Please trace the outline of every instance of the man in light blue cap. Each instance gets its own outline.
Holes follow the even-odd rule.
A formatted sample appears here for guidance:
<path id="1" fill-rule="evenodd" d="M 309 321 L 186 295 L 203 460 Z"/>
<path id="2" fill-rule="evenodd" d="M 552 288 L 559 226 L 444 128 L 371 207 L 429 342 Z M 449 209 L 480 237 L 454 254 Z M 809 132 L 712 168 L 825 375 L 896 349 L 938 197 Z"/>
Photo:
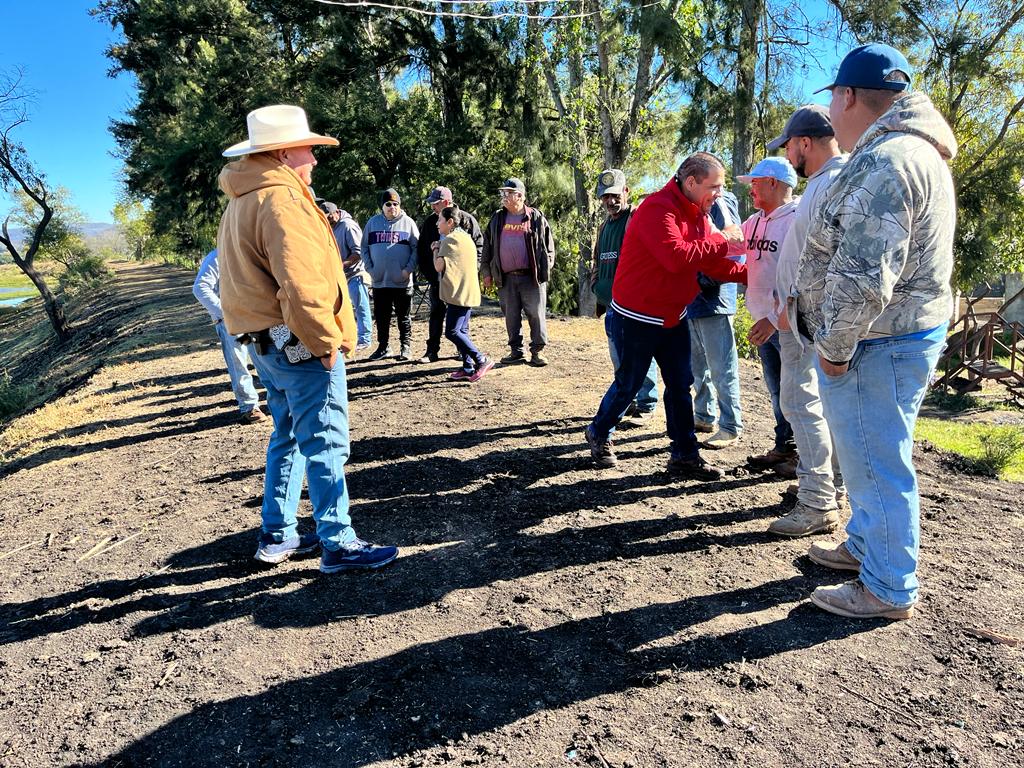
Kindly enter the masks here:
<path id="1" fill-rule="evenodd" d="M 765 380 L 771 399 L 775 420 L 774 445 L 767 452 L 749 457 L 748 462 L 757 468 L 774 469 L 785 477 L 796 478 L 797 453 L 792 428 L 782 412 L 780 404 L 780 385 L 781 367 L 780 346 L 776 321 L 776 272 L 779 254 L 787 232 L 793 222 L 798 200 L 792 194 L 797 182 L 796 171 L 785 158 L 769 157 L 758 162 L 749 173 L 736 177 L 739 182 L 749 185 L 753 204 L 759 210 L 743 223 L 748 280 L 745 296 L 746 306 L 754 322 L 747 338 L 758 348 Z M 710 447 L 726 447 L 728 436 L 715 436 L 706 444 Z"/>
<path id="2" fill-rule="evenodd" d="M 889 46 L 875 43 L 855 48 L 844 59 L 831 86 L 830 118 L 840 148 L 851 153 L 846 165 L 826 192 L 819 216 L 810 223 L 797 282 L 797 325 L 816 347 L 820 395 L 846 481 L 852 513 L 844 543 L 815 543 L 808 554 L 815 563 L 858 573 L 858 578 L 836 586 L 818 587 L 811 596 L 812 602 L 830 612 L 857 618 L 910 618 L 918 597 L 919 497 L 912 456 L 915 420 L 942 349 L 953 306 L 950 283 L 956 215 L 955 192 L 948 163 L 957 153 L 957 142 L 949 126 L 925 94 L 909 92 L 912 70 L 904 55 Z"/>

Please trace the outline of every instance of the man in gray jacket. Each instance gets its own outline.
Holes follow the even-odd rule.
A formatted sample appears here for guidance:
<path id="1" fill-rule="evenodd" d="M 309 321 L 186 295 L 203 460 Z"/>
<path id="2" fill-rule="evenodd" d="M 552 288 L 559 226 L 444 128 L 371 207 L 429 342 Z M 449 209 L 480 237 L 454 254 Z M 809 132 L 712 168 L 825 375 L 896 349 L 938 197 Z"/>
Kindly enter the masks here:
<path id="1" fill-rule="evenodd" d="M 796 282 L 800 259 L 811 223 L 819 217 L 824 196 L 832 182 L 845 166 L 846 160 L 836 141 L 827 108 L 811 103 L 796 110 L 787 123 L 782 135 L 768 144 L 769 152 L 784 147 L 788 159 L 799 175 L 809 179 L 796 210 L 794 220 L 782 244 L 776 271 L 776 304 L 771 320 L 779 330 L 781 367 L 779 404 L 792 429 L 798 452 L 796 504 L 792 511 L 769 525 L 768 532 L 792 537 L 831 532 L 839 526 L 839 496 L 845 496 L 829 429 L 821 404 L 814 346 L 810 341 L 802 338 L 796 328 Z"/>
<path id="2" fill-rule="evenodd" d="M 414 221 L 402 211 L 400 195 L 391 187 L 381 194 L 381 214 L 371 217 L 364 228 L 361 246 L 362 259 L 371 278 L 374 292 L 374 314 L 379 347 L 366 359 L 375 360 L 391 357 L 393 353 L 389 345 L 392 310 L 396 316 L 400 339 L 399 360 L 409 360 L 411 356 L 411 337 L 412 323 L 410 311 L 419 231 Z"/>
<path id="3" fill-rule="evenodd" d="M 812 338 L 817 351 L 821 398 L 848 488 L 852 512 L 844 544 L 812 544 L 810 559 L 829 567 L 859 572 L 859 578 L 838 586 L 817 588 L 810 598 L 818 607 L 847 617 L 909 619 L 918 595 L 919 498 L 912 457 L 914 423 L 942 348 L 953 306 L 950 280 L 953 264 L 952 246 L 956 216 L 954 187 L 947 163 L 956 155 L 957 143 L 949 126 L 924 94 L 909 92 L 910 65 L 900 52 L 886 45 L 870 44 L 852 50 L 843 60 L 831 89 L 830 117 L 839 146 L 852 154 L 826 194 L 819 217 L 810 225 L 798 277 L 798 324 Z"/>

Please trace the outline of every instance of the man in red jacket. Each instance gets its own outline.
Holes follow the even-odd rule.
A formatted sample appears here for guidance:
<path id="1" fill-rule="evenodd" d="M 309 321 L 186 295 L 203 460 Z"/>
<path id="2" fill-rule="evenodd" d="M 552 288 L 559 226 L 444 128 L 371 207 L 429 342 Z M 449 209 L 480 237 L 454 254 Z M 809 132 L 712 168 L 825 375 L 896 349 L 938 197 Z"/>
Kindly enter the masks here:
<path id="1" fill-rule="evenodd" d="M 627 406 L 635 398 L 653 358 L 664 380 L 664 399 L 671 454 L 668 469 L 685 477 L 706 481 L 722 479 L 724 473 L 701 459 L 695 434 L 691 394 L 690 342 L 684 309 L 698 294 L 697 271 L 724 282 L 745 282 L 746 267 L 727 258 L 730 243 L 744 242 L 742 231 L 734 224 L 719 232 L 710 221 L 708 212 L 723 190 L 725 167 L 714 155 L 701 152 L 687 158 L 667 185 L 644 201 L 634 215 L 625 236 L 612 289 L 613 322 L 608 323 L 608 334 L 618 334 L 618 348 L 622 350 L 620 365 L 592 423 L 586 428 L 585 436 L 596 465 L 606 468 L 618 464 L 609 435 Z"/>

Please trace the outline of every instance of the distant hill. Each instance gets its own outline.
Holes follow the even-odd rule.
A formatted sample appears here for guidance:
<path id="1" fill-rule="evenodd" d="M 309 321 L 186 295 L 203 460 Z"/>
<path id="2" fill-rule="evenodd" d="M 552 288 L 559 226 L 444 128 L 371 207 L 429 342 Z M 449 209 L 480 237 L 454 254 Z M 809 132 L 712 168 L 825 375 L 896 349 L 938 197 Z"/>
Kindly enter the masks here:
<path id="1" fill-rule="evenodd" d="M 109 244 L 118 238 L 117 228 L 114 224 L 102 222 L 89 222 L 80 226 L 79 230 L 88 245 L 93 249 Z M 16 246 L 21 250 L 29 235 L 28 231 L 17 227 L 11 227 L 10 233 Z M 6 254 L 6 249 L 0 248 L 0 259 Z"/>

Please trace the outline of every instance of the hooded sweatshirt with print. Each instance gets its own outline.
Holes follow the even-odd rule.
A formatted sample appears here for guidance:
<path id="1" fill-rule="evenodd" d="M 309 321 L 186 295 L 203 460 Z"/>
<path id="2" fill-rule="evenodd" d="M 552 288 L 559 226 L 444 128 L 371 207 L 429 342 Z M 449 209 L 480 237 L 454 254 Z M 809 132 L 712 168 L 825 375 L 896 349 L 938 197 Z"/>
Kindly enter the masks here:
<path id="1" fill-rule="evenodd" d="M 953 308 L 950 280 L 953 264 L 953 240 L 956 216 L 955 191 L 947 162 L 956 156 L 957 144 L 951 129 L 924 93 L 911 93 L 899 99 L 862 134 L 842 171 L 828 189 L 819 217 L 809 228 L 798 280 L 798 309 L 813 333 L 817 350 L 824 359 L 838 363 L 850 360 L 858 343 L 864 339 L 903 335 L 933 329 L 949 319 Z"/>
<path id="2" fill-rule="evenodd" d="M 767 214 L 759 210 L 742 223 L 742 228 L 746 242 L 747 286 L 745 294 L 746 307 L 755 321 L 767 318 L 774 321 L 776 317 L 774 311 L 776 303 L 776 273 L 778 261 L 786 235 L 794 221 L 799 199 L 795 198 Z"/>
<path id="3" fill-rule="evenodd" d="M 412 218 L 403 213 L 389 221 L 382 213 L 371 217 L 364 228 L 361 248 L 363 261 L 371 277 L 373 288 L 411 288 L 417 261 L 417 247 L 419 231 Z"/>
<path id="4" fill-rule="evenodd" d="M 323 357 L 340 348 L 347 352 L 355 348 L 356 326 L 337 246 L 330 224 L 315 202 L 308 187 L 294 171 L 263 152 L 227 164 L 219 174 L 220 187 L 230 199 L 220 222 L 217 239 L 221 280 L 221 303 L 227 330 L 234 335 L 265 330 L 284 322 L 314 356 Z"/>

